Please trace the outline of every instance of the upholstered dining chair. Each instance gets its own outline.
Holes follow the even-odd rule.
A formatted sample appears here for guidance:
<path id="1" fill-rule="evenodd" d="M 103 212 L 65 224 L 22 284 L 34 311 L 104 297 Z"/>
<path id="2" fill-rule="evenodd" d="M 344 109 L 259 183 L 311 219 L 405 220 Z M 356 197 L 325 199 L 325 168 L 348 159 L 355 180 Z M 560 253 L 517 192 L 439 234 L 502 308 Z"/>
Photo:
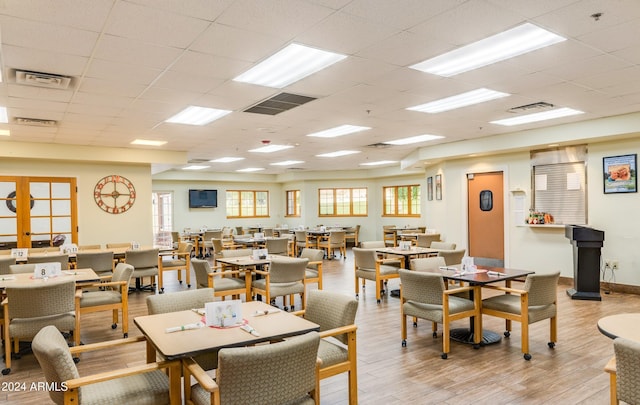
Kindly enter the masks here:
<path id="1" fill-rule="evenodd" d="M 357 328 L 355 321 L 358 305 L 358 301 L 348 295 L 322 290 L 308 291 L 306 310 L 294 313 L 301 314 L 306 319 L 320 325 L 320 342 L 318 352 L 318 357 L 321 361 L 319 378 L 322 379 L 346 372 L 348 372 L 349 404 L 354 405 L 358 404 L 357 395 L 357 368 L 356 335 Z"/>
<path id="2" fill-rule="evenodd" d="M 69 267 L 69 254 L 48 254 L 43 256 L 30 256 L 27 260 L 27 264 L 46 263 L 51 263 L 56 262 L 60 263 L 62 270 L 67 270 Z"/>
<path id="3" fill-rule="evenodd" d="M 438 252 L 438 256 L 444 258 L 446 266 L 450 266 L 456 265 L 462 263 L 462 259 L 465 255 L 467 249 L 457 249 L 455 250 L 446 251 L 444 250 Z"/>
<path id="4" fill-rule="evenodd" d="M 346 242 L 352 242 L 354 247 L 357 247 L 359 243 L 359 234 L 361 226 L 359 224 L 354 227 L 347 229 L 345 234 L 345 238 Z"/>
<path id="5" fill-rule="evenodd" d="M 318 351 L 320 336 L 316 331 L 276 343 L 260 345 L 250 347 L 224 348 L 218 352 L 218 368 L 215 381 L 198 366 L 197 362 L 187 359 L 183 364 L 186 403 L 198 405 L 271 404 L 319 404 Z M 192 386 L 187 383 L 193 375 L 198 383 Z"/>
<path id="6" fill-rule="evenodd" d="M 374 249 L 351 248 L 354 254 L 355 280 L 355 294 L 357 299 L 359 295 L 360 280 L 362 279 L 362 288 L 365 289 L 365 280 L 375 281 L 376 295 L 376 300 L 378 304 L 381 302 L 381 294 L 384 293 L 384 283 L 389 280 L 399 277 L 398 272 L 399 268 L 404 266 L 404 258 L 380 259 Z"/>
<path id="7" fill-rule="evenodd" d="M 87 268 L 91 268 L 100 276 L 109 276 L 113 273 L 114 267 L 114 255 L 112 251 L 96 252 L 79 252 L 76 253 L 76 266 L 78 269 Z"/>
<path id="8" fill-rule="evenodd" d="M 6 257 L 0 257 L 0 275 L 5 274 L 10 274 L 10 266 L 16 264 L 16 260 L 15 257 L 11 257 L 10 256 Z"/>
<path id="9" fill-rule="evenodd" d="M 480 293 L 475 293 L 473 301 L 453 295 L 462 292 L 480 288 L 476 286 L 469 286 L 452 289 L 447 289 L 443 276 L 440 274 L 401 269 L 399 273 L 401 281 L 400 301 L 401 305 L 401 328 L 402 346 L 406 348 L 407 333 L 406 316 L 425 319 L 432 322 L 433 338 L 437 337 L 437 326 L 440 322 L 443 326 L 443 341 L 441 359 L 447 359 L 450 348 L 450 323 L 455 320 L 471 317 L 475 317 L 474 328 L 474 348 L 479 347 L 482 334 L 482 324 L 480 316 Z"/>
<path id="10" fill-rule="evenodd" d="M 530 274 L 526 277 L 524 287 L 520 289 L 485 284 L 484 288 L 489 288 L 506 293 L 482 300 L 482 314 L 493 316 L 505 319 L 505 337 L 510 337 L 511 321 L 521 322 L 521 341 L 522 351 L 525 360 L 531 360 L 531 355 L 529 351 L 529 325 L 545 319 L 550 319 L 550 338 L 548 344 L 549 348 L 554 348 L 557 340 L 557 286 L 560 272 L 546 274 Z"/>
<path id="11" fill-rule="evenodd" d="M 12 341 L 14 353 L 18 353 L 20 340 L 31 340 L 43 326 L 52 325 L 62 332 L 73 332 L 75 345 L 79 345 L 80 339 L 79 319 L 77 315 L 79 311 L 79 299 L 76 299 L 75 280 L 67 281 L 51 281 L 34 285 L 29 285 L 10 287 L 5 288 L 6 299 L 2 301 L 4 324 L 5 367 L 2 371 L 3 375 L 9 374 L 11 370 Z"/>
<path id="12" fill-rule="evenodd" d="M 212 268 L 207 260 L 193 259 L 191 263 L 193 267 L 196 278 L 196 284 L 197 288 L 212 288 L 214 291 L 214 297 L 220 297 L 224 301 L 226 296 L 231 296 L 236 299 L 241 294 L 245 294 L 246 300 L 250 301 L 251 272 L 243 270 L 226 270 L 221 267 Z"/>
<path id="13" fill-rule="evenodd" d="M 119 310 L 122 314 L 122 322 L 123 338 L 128 337 L 128 295 L 129 283 L 134 270 L 133 266 L 123 263 L 118 263 L 109 281 L 94 284 L 82 287 L 99 287 L 99 289 L 88 291 L 82 291 L 79 304 L 80 310 L 78 315 L 80 319 L 78 322 L 80 324 L 84 315 L 90 313 L 109 310 L 112 311 L 112 329 L 117 328 Z"/>
<path id="14" fill-rule="evenodd" d="M 180 360 L 166 362 L 147 364 L 115 370 L 100 374 L 80 377 L 72 356 L 81 352 L 87 352 L 102 349 L 111 350 L 121 346 L 144 341 L 144 337 L 124 339 L 85 345 L 69 348 L 59 331 L 54 326 L 44 326 L 33 338 L 32 349 L 48 384 L 58 387 L 66 386 L 66 389 L 49 389 L 49 396 L 56 405 L 79 404 L 128 404 L 149 405 L 176 404 L 180 403 Z"/>
<path id="15" fill-rule="evenodd" d="M 177 277 L 180 284 L 182 283 L 182 271 L 184 271 L 187 285 L 187 288 L 190 288 L 191 255 L 193 248 L 193 244 L 190 242 L 180 242 L 177 250 L 171 252 L 171 255 L 163 255 L 158 258 L 158 290 L 160 294 L 164 293 L 163 280 L 163 273 L 166 271 L 177 271 L 178 275 Z"/>
<path id="16" fill-rule="evenodd" d="M 159 272 L 158 268 L 159 262 L 159 249 L 143 249 L 141 250 L 127 250 L 125 253 L 125 263 L 132 265 L 134 268 L 132 278 L 137 279 L 135 289 L 138 290 L 155 291 L 154 281 Z M 150 285 L 142 286 L 142 279 L 145 277 L 150 277 L 151 281 Z"/>
<path id="17" fill-rule="evenodd" d="M 456 244 L 454 243 L 438 241 L 435 241 L 431 242 L 430 248 L 434 249 L 449 250 L 455 250 L 456 248 Z"/>
<path id="18" fill-rule="evenodd" d="M 305 230 L 296 230 L 295 232 L 294 230 L 295 238 L 295 256 L 298 256 L 300 252 L 302 249 L 311 247 L 313 246 L 307 246 L 307 234 Z M 313 248 L 315 248 L 317 244 L 314 244 Z"/>
<path id="19" fill-rule="evenodd" d="M 271 303 L 272 299 L 282 296 L 283 300 L 284 309 L 287 310 L 286 301 L 286 297 L 291 295 L 300 294 L 302 309 L 305 309 L 305 286 L 304 281 L 306 269 L 309 260 L 298 258 L 275 258 L 271 260 L 268 270 L 254 270 L 254 274 L 262 276 L 253 281 L 251 285 L 251 295 L 259 294 L 265 297 L 267 303 Z M 294 302 L 291 298 L 290 308 L 294 310 Z"/>
<path id="20" fill-rule="evenodd" d="M 394 225 L 383 225 L 383 232 L 382 230 L 383 240 L 386 246 L 394 246 L 398 245 L 396 239 L 397 235 L 396 231 L 391 231 L 397 227 Z"/>
<path id="21" fill-rule="evenodd" d="M 326 258 L 331 258 L 335 257 L 335 249 L 338 249 L 342 258 L 346 260 L 346 244 L 345 231 L 330 231 L 328 236 L 324 236 L 320 238 L 317 245 L 319 249 L 326 249 Z"/>
<path id="22" fill-rule="evenodd" d="M 304 248 L 301 253 L 299 257 L 305 259 L 305 258 L 309 260 L 306 267 L 304 283 L 306 289 L 306 285 L 316 283 L 319 290 L 322 290 L 322 270 L 324 254 L 324 251 L 318 249 Z"/>
<path id="23" fill-rule="evenodd" d="M 616 338 L 614 341 L 614 347 L 616 366 L 616 402 L 622 401 L 629 404 L 640 404 L 640 344 L 639 342 L 623 338 Z"/>
<path id="24" fill-rule="evenodd" d="M 204 232 L 202 237 L 204 253 L 202 254 L 206 257 L 210 256 L 211 252 L 213 249 L 212 239 L 222 239 L 222 230 L 208 230 Z M 196 254 L 200 254 L 197 251 Z"/>
<path id="25" fill-rule="evenodd" d="M 440 240 L 440 234 L 434 234 L 418 233 L 416 239 L 416 246 L 421 247 L 430 248 L 432 243 L 435 242 L 439 242 Z"/>

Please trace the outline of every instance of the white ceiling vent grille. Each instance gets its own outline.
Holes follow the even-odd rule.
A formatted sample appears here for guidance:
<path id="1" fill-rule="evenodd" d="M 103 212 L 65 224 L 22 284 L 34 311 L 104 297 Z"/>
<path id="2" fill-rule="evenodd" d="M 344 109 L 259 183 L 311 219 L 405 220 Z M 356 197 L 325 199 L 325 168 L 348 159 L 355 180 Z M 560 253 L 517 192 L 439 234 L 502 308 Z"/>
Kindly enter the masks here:
<path id="1" fill-rule="evenodd" d="M 307 103 L 317 99 L 315 98 L 306 96 L 283 92 L 244 110 L 246 112 L 268 115 L 275 115 Z"/>
<path id="2" fill-rule="evenodd" d="M 37 119 L 33 118 L 17 117 L 16 116 L 15 121 L 16 124 L 36 126 L 47 127 L 53 127 L 57 125 L 57 121 L 53 120 Z"/>
<path id="3" fill-rule="evenodd" d="M 540 101 L 542 102 L 538 102 L 530 104 L 514 107 L 509 109 L 508 112 L 517 113 L 527 112 L 533 110 L 545 110 L 553 108 L 554 106 L 553 104 Z"/>
<path id="4" fill-rule="evenodd" d="M 372 144 L 366 145 L 366 147 L 382 149 L 391 147 L 392 146 L 391 144 L 383 143 L 376 143 Z"/>
<path id="5" fill-rule="evenodd" d="M 71 81 L 70 77 L 46 73 L 20 70 L 16 70 L 16 83 L 26 85 L 49 88 L 64 90 L 68 88 Z"/>

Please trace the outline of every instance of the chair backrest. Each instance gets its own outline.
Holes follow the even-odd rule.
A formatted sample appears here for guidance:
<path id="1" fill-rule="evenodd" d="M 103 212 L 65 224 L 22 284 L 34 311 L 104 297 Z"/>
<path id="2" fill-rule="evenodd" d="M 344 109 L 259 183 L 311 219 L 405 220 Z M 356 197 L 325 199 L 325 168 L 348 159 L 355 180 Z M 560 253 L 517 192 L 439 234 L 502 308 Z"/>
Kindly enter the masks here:
<path id="1" fill-rule="evenodd" d="M 32 350 L 42 370 L 47 383 L 60 387 L 62 382 L 80 377 L 76 366 L 64 337 L 55 326 L 50 325 L 42 328 L 34 337 L 31 344 Z M 64 391 L 59 389 L 48 390 L 51 400 L 58 405 L 63 405 L 64 401 Z"/>
<path id="2" fill-rule="evenodd" d="M 116 248 L 127 248 L 131 247 L 131 243 L 127 242 L 123 242 L 121 243 L 107 243 L 106 246 L 107 249 Z"/>
<path id="3" fill-rule="evenodd" d="M 193 267 L 196 278 L 196 288 L 208 288 L 208 274 L 212 272 L 209 262 L 207 260 L 197 259 L 192 259 L 191 263 Z"/>
<path id="4" fill-rule="evenodd" d="M 412 259 L 410 262 L 410 269 L 416 271 L 427 271 L 438 270 L 438 268 L 442 266 L 446 266 L 445 258 L 438 256 L 433 257 L 429 257 Z"/>
<path id="5" fill-rule="evenodd" d="M 396 225 L 383 225 L 383 231 L 386 232 L 391 229 L 397 228 L 396 227 Z"/>
<path id="6" fill-rule="evenodd" d="M 354 253 L 354 263 L 357 268 L 370 269 L 374 269 L 376 265 L 377 254 L 375 250 L 373 249 L 352 248 L 352 252 Z"/>
<path id="7" fill-rule="evenodd" d="M 178 231 L 173 231 L 171 232 L 172 242 L 176 244 L 180 242 L 180 235 Z"/>
<path id="8" fill-rule="evenodd" d="M 214 230 L 210 231 L 205 231 L 203 236 L 203 240 L 206 241 L 210 240 L 213 238 L 221 239 L 222 237 L 222 230 Z"/>
<path id="9" fill-rule="evenodd" d="M 180 242 L 178 245 L 178 247 L 177 252 L 182 254 L 185 253 L 190 253 L 193 249 L 193 244 L 190 242 Z"/>
<path id="10" fill-rule="evenodd" d="M 210 288 L 202 288 L 200 289 L 190 290 L 147 296 L 146 301 L 149 315 L 188 310 L 196 308 L 203 308 L 206 302 L 214 302 L 214 290 Z"/>
<path id="11" fill-rule="evenodd" d="M 103 252 L 78 252 L 76 255 L 76 264 L 77 268 L 92 268 L 96 273 L 105 272 L 112 272 L 114 268 L 114 254 L 110 251 Z"/>
<path id="12" fill-rule="evenodd" d="M 28 285 L 12 287 L 8 287 L 5 289 L 7 297 L 9 301 L 9 315 L 10 319 L 17 318 L 35 318 L 61 314 L 71 312 L 75 310 L 75 280 L 59 281 L 49 281 L 49 282 L 35 285 Z"/>
<path id="13" fill-rule="evenodd" d="M 100 244 L 92 244 L 90 245 L 79 245 L 78 247 L 78 251 L 91 250 L 98 250 L 102 249 L 102 248 Z"/>
<path id="14" fill-rule="evenodd" d="M 310 290 L 307 294 L 307 300 L 304 318 L 321 326 L 319 331 L 324 331 L 353 324 L 355 323 L 355 318 L 358 306 L 358 301 L 352 296 L 324 290 Z M 347 344 L 347 334 L 334 336 L 344 344 Z"/>
<path id="15" fill-rule="evenodd" d="M 616 389 L 617 399 L 626 403 L 633 404 L 640 403 L 640 342 L 633 341 L 623 338 L 616 338 L 614 341 L 614 349 L 616 361 Z"/>
<path id="16" fill-rule="evenodd" d="M 557 286 L 560 272 L 554 272 L 556 273 L 544 274 L 532 274 L 528 275 L 525 281 L 524 290 L 529 292 L 528 305 L 531 306 L 550 305 L 557 301 Z"/>
<path id="17" fill-rule="evenodd" d="M 439 251 L 438 254 L 439 257 L 443 257 L 447 266 L 455 265 L 462 263 L 462 259 L 465 255 L 467 249 L 457 249 L 459 250 L 443 251 Z"/>
<path id="18" fill-rule="evenodd" d="M 403 298 L 407 300 L 428 304 L 439 305 L 443 305 L 442 296 L 445 289 L 444 277 L 440 274 L 400 269 L 399 273 L 401 281 Z"/>
<path id="19" fill-rule="evenodd" d="M 126 281 L 128 286 L 132 276 L 134 269 L 134 267 L 128 264 L 124 263 L 118 263 L 115 268 L 112 276 L 111 281 L 117 282 L 122 281 Z"/>
<path id="20" fill-rule="evenodd" d="M 242 235 L 244 234 L 244 230 L 242 226 L 236 226 L 235 228 L 237 236 L 238 235 Z"/>
<path id="21" fill-rule="evenodd" d="M 269 254 L 282 254 L 286 255 L 288 253 L 288 249 L 289 239 L 287 238 L 275 238 L 271 239 L 266 239 L 266 248 Z"/>
<path id="22" fill-rule="evenodd" d="M 416 245 L 419 247 L 424 247 L 428 248 L 431 247 L 432 243 L 440 241 L 440 234 L 431 234 L 419 233 L 418 235 L 417 233 Z"/>
<path id="23" fill-rule="evenodd" d="M 384 241 L 364 241 L 360 242 L 360 248 L 364 249 L 368 249 L 385 248 L 386 246 Z"/>
<path id="24" fill-rule="evenodd" d="M 264 228 L 263 230 L 264 236 L 268 237 L 272 237 L 274 233 L 274 232 L 273 228 Z"/>
<path id="25" fill-rule="evenodd" d="M 27 262 L 28 264 L 39 263 L 44 263 L 57 262 L 61 264 L 61 270 L 67 270 L 69 265 L 69 254 L 56 254 L 50 255 L 48 254 L 44 256 L 36 256 L 28 257 Z"/>
<path id="26" fill-rule="evenodd" d="M 296 258 L 280 258 L 271 260 L 269 268 L 270 280 L 271 283 L 289 283 L 303 280 L 305 276 L 305 270 L 309 260 L 305 258 L 304 259 Z"/>
<path id="27" fill-rule="evenodd" d="M 296 229 L 295 234 L 296 243 L 304 246 L 306 243 L 306 231 L 304 230 L 297 230 Z"/>
<path id="28" fill-rule="evenodd" d="M 346 232 L 344 231 L 331 231 L 329 235 L 329 243 L 332 244 L 341 244 L 345 243 Z"/>
<path id="29" fill-rule="evenodd" d="M 10 274 L 33 273 L 35 269 L 35 264 L 12 264 L 14 265 L 9 265 L 9 274 Z"/>
<path id="30" fill-rule="evenodd" d="M 224 249 L 223 245 L 222 240 L 221 238 L 212 238 L 211 241 L 213 249 L 214 254 L 218 254 L 221 255 L 221 253 Z"/>
<path id="31" fill-rule="evenodd" d="M 227 237 L 228 238 L 229 236 L 230 238 L 233 233 L 233 228 L 232 228 L 225 226 L 222 230 L 222 236 L 223 238 Z"/>
<path id="32" fill-rule="evenodd" d="M 309 262 L 313 262 L 322 261 L 324 258 L 325 251 L 318 249 L 307 248 L 303 248 L 299 257 L 300 258 L 304 258 L 308 259 Z M 310 267 L 317 267 L 317 265 L 307 265 Z"/>
<path id="33" fill-rule="evenodd" d="M 141 250 L 127 250 L 125 253 L 125 263 L 132 265 L 135 269 L 150 268 L 158 266 L 158 259 L 159 249 L 145 249 Z"/>
<path id="34" fill-rule="evenodd" d="M 222 405 L 243 404 L 285 404 L 301 402 L 315 387 L 316 379 L 316 364 L 319 342 L 319 335 L 316 331 L 277 343 L 247 347 L 220 349 L 218 356 L 218 368 L 216 379 L 220 392 L 220 401 Z"/>
<path id="35" fill-rule="evenodd" d="M 225 258 L 232 257 L 251 256 L 252 254 L 252 249 L 248 248 L 245 248 L 241 249 L 227 249 L 222 251 L 222 257 Z"/>
<path id="36" fill-rule="evenodd" d="M 451 250 L 455 250 L 456 248 L 456 244 L 454 243 L 436 241 L 432 241 L 430 247 L 434 249 Z"/>
<path id="37" fill-rule="evenodd" d="M 0 257 L 0 274 L 10 274 L 10 265 L 15 265 L 16 261 L 15 257 Z"/>

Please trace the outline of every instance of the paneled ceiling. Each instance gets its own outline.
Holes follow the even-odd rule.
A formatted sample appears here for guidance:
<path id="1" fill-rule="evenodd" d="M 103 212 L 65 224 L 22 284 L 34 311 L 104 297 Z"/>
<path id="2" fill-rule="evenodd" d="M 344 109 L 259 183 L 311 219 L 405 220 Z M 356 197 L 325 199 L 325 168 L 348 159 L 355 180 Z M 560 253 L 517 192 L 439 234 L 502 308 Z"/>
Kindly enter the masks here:
<path id="1" fill-rule="evenodd" d="M 640 2 L 636 0 L 132 0 L 3 0 L 0 4 L 1 61 L 3 81 L 0 85 L 0 105 L 7 106 L 9 124 L 0 124 L 0 129 L 11 129 L 10 137 L 0 137 L 0 142 L 30 142 L 132 148 L 130 142 L 138 138 L 167 141 L 159 150 L 186 151 L 190 161 L 205 161 L 230 155 L 247 158 L 235 163 L 208 163 L 209 171 L 229 172 L 251 166 L 265 168 L 262 173 L 282 173 L 293 169 L 269 164 L 288 159 L 302 160 L 293 170 L 342 170 L 362 168 L 361 163 L 382 160 L 400 160 L 417 148 L 515 131 L 513 127 L 502 127 L 488 122 L 514 115 L 509 108 L 541 101 L 586 112 L 581 115 L 516 127 L 529 129 L 640 111 Z M 448 78 L 412 70 L 408 66 L 513 27 L 527 21 L 566 37 L 567 41 L 502 62 Z M 292 42 L 349 55 L 345 60 L 282 89 L 233 82 L 233 78 Z M 511 97 L 437 114 L 416 113 L 405 108 L 482 87 L 509 93 Z M 311 102 L 273 116 L 242 111 L 282 91 L 317 98 Z M 231 114 L 203 127 L 163 122 L 189 105 L 232 110 Z M 37 71 L 71 78 L 67 89 L 53 89 L 16 83 L 16 70 Z M 332 139 L 309 138 L 306 134 L 345 124 L 368 126 L 371 130 Z M 379 148 L 368 145 L 421 134 L 443 135 L 442 139 L 422 144 Z M 246 152 L 264 143 L 295 145 L 288 150 L 267 155 Z M 315 155 L 340 149 L 354 149 L 362 153 L 328 160 Z M 56 121 L 37 125 L 17 118 Z"/>

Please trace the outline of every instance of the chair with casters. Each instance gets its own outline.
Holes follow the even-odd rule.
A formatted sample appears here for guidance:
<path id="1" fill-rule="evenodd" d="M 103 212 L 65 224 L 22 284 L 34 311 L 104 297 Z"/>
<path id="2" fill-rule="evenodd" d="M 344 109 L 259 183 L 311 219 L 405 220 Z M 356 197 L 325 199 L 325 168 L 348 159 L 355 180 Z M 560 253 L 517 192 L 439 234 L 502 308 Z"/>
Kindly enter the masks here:
<path id="1" fill-rule="evenodd" d="M 313 246 L 308 246 L 307 236 L 307 232 L 304 230 L 297 230 L 294 232 L 295 236 L 295 256 L 298 256 L 299 252 L 303 249 L 306 248 L 310 248 L 312 247 L 314 248 L 318 245 L 314 243 Z"/>
<path id="2" fill-rule="evenodd" d="M 56 262 L 60 263 L 62 270 L 68 270 L 69 266 L 69 254 L 50 254 L 52 255 L 40 256 L 36 256 L 28 257 L 27 264 L 46 263 L 51 263 Z"/>
<path id="3" fill-rule="evenodd" d="M 222 230 L 209 230 L 205 231 L 202 237 L 203 242 L 204 256 L 207 257 L 211 254 L 211 252 L 214 248 L 212 242 L 212 238 L 218 239 L 222 239 Z M 199 252 L 196 253 L 199 254 Z"/>
<path id="4" fill-rule="evenodd" d="M 114 269 L 114 255 L 112 251 L 96 252 L 82 252 L 80 251 L 76 253 L 76 267 L 79 269 L 91 268 L 99 276 L 111 276 Z"/>
<path id="5" fill-rule="evenodd" d="M 235 229 L 236 235 L 242 235 L 244 234 L 244 230 L 242 226 L 236 226 Z"/>
<path id="6" fill-rule="evenodd" d="M 270 238 L 265 241 L 267 251 L 269 255 L 276 255 L 289 256 L 289 238 Z"/>
<path id="7" fill-rule="evenodd" d="M 616 401 L 622 401 L 629 404 L 636 404 L 640 403 L 640 342 L 618 337 L 614 340 L 615 364 L 617 378 L 616 379 Z"/>
<path id="8" fill-rule="evenodd" d="M 109 281 L 94 284 L 86 287 L 99 287 L 99 290 L 85 291 L 81 292 L 79 307 L 79 316 L 81 317 L 88 313 L 111 310 L 112 312 L 112 323 L 111 328 L 116 330 L 118 321 L 118 312 L 121 311 L 122 315 L 122 322 L 123 338 L 128 337 L 128 295 L 129 283 L 134 270 L 133 266 L 123 263 L 118 263 Z M 80 323 L 82 319 L 77 322 Z"/>
<path id="9" fill-rule="evenodd" d="M 306 285 L 316 283 L 319 290 L 322 290 L 322 268 L 324 255 L 324 251 L 318 249 L 304 248 L 300 254 L 300 258 L 305 258 L 309 260 L 306 267 L 304 283 L 306 289 Z"/>
<path id="10" fill-rule="evenodd" d="M 191 255 L 193 248 L 193 244 L 189 242 L 180 242 L 177 250 L 172 252 L 170 256 L 166 255 L 160 256 L 158 263 L 158 290 L 160 294 L 164 293 L 163 280 L 163 273 L 166 271 L 177 271 L 178 275 L 177 277 L 180 284 L 182 283 L 182 271 L 184 271 L 186 275 L 187 288 L 190 288 L 190 283 Z"/>
<path id="11" fill-rule="evenodd" d="M 17 356 L 19 352 L 19 342 L 33 339 L 40 329 L 48 325 L 54 325 L 57 333 L 64 332 L 72 332 L 76 346 L 80 344 L 79 314 L 79 292 L 76 293 L 75 280 L 59 281 L 50 280 L 49 282 L 40 284 L 9 287 L 5 289 L 6 298 L 2 301 L 4 324 L 5 368 L 1 373 L 5 375 L 11 372 L 12 343 L 13 341 L 13 351 Z"/>
<path id="12" fill-rule="evenodd" d="M 196 288 L 212 288 L 214 291 L 214 297 L 220 297 L 224 301 L 226 296 L 232 296 L 232 300 L 238 298 L 241 294 L 245 294 L 246 300 L 250 301 L 251 272 L 243 270 L 225 270 L 221 267 L 212 268 L 207 260 L 194 259 L 191 261 L 196 278 Z"/>
<path id="13" fill-rule="evenodd" d="M 16 261 L 15 257 L 9 257 L 11 256 L 7 257 L 0 257 L 0 275 L 5 274 L 10 274 L 10 266 L 12 265 L 16 265 Z"/>
<path id="14" fill-rule="evenodd" d="M 125 253 L 125 258 L 124 262 L 133 266 L 134 270 L 132 278 L 136 279 L 136 283 L 135 290 L 140 291 L 155 291 L 155 277 L 158 276 L 159 271 L 158 267 L 160 258 L 159 257 L 159 249 L 144 249 L 140 250 L 127 250 Z M 150 277 L 151 281 L 150 285 L 142 285 L 142 279 L 145 277 Z"/>
<path id="15" fill-rule="evenodd" d="M 359 243 L 359 233 L 361 225 L 356 225 L 356 226 L 347 230 L 345 234 L 345 238 L 346 242 L 352 242 L 354 247 L 357 247 Z"/>
<path id="16" fill-rule="evenodd" d="M 218 368 L 215 381 L 198 366 L 197 362 L 188 359 L 183 362 L 183 371 L 185 384 L 184 391 L 187 404 L 204 405 L 267 404 L 319 404 L 319 372 L 318 351 L 320 339 L 318 332 L 310 332 L 304 335 L 298 336 L 276 343 L 252 346 L 220 349 L 218 357 Z M 192 375 L 198 384 L 188 386 Z"/>
<path id="17" fill-rule="evenodd" d="M 180 233 L 177 231 L 172 231 L 171 234 L 171 240 L 172 242 L 171 246 L 173 249 L 177 249 L 179 242 L 181 242 L 181 240 Z"/>
<path id="18" fill-rule="evenodd" d="M 549 348 L 554 348 L 557 340 L 557 286 L 560 272 L 546 274 L 528 274 L 522 289 L 490 285 L 483 286 L 506 293 L 488 298 L 482 300 L 482 314 L 493 316 L 505 319 L 505 337 L 510 337 L 511 321 L 521 322 L 521 341 L 522 351 L 525 360 L 531 360 L 531 355 L 529 351 L 529 325 L 545 319 L 550 319 L 550 339 L 548 343 Z"/>
<path id="19" fill-rule="evenodd" d="M 439 242 L 440 240 L 440 234 L 432 234 L 418 233 L 416 239 L 416 244 L 419 248 L 420 247 L 430 248 L 432 243 L 435 242 Z"/>
<path id="20" fill-rule="evenodd" d="M 308 292 L 306 309 L 295 314 L 302 314 L 305 319 L 320 325 L 320 341 L 318 353 L 318 358 L 322 361 L 319 378 L 322 379 L 346 372 L 348 373 L 349 398 L 349 405 L 357 405 L 357 376 L 356 327 L 355 319 L 359 302 L 350 296 L 324 290 L 314 290 Z"/>
<path id="21" fill-rule="evenodd" d="M 439 251 L 437 256 L 444 258 L 446 266 L 451 266 L 463 263 L 462 262 L 462 258 L 466 255 L 466 249 L 456 249 L 458 250 Z"/>
<path id="22" fill-rule="evenodd" d="M 330 231 L 329 235 L 321 237 L 317 245 L 319 249 L 326 249 L 326 258 L 331 258 L 335 257 L 335 249 L 338 249 L 342 258 L 346 260 L 346 246 L 345 231 Z"/>
<path id="23" fill-rule="evenodd" d="M 462 298 L 456 295 L 462 292 L 476 290 L 478 286 L 469 286 L 450 289 L 446 289 L 446 285 L 442 274 L 401 269 L 399 273 L 401 281 L 400 295 L 401 315 L 401 328 L 402 346 L 406 348 L 407 332 L 407 316 L 429 320 L 432 324 L 433 337 L 437 338 L 437 326 L 440 322 L 443 326 L 443 347 L 441 358 L 446 359 L 450 350 L 450 323 L 455 320 L 471 317 L 475 317 L 474 328 L 474 348 L 479 348 L 482 334 L 481 307 L 480 294 L 476 291 L 473 300 Z M 417 326 L 416 321 L 413 326 Z"/>
<path id="24" fill-rule="evenodd" d="M 376 291 L 376 300 L 378 304 L 381 302 L 381 294 L 385 292 L 384 285 L 388 280 L 398 278 L 398 271 L 400 267 L 404 267 L 404 258 L 392 258 L 394 259 L 379 258 L 375 250 L 371 249 L 353 248 L 355 273 L 355 294 L 357 299 L 359 295 L 359 282 L 361 278 L 363 290 L 365 286 L 365 280 L 375 281 Z"/>
<path id="25" fill-rule="evenodd" d="M 383 240 L 385 244 L 385 246 L 397 246 L 397 233 L 394 229 L 397 227 L 394 225 L 384 225 L 383 228 Z"/>
<path id="26" fill-rule="evenodd" d="M 251 288 L 251 296 L 259 294 L 265 297 L 268 305 L 277 297 L 282 296 L 284 309 L 288 310 L 286 303 L 286 297 L 300 294 L 302 309 L 305 309 L 305 287 L 304 280 L 308 259 L 292 258 L 286 258 L 275 258 L 271 260 L 268 270 L 254 270 L 255 274 L 262 277 L 252 281 Z M 292 297 L 290 305 L 290 309 L 294 310 L 294 301 Z"/>
<path id="27" fill-rule="evenodd" d="M 457 244 L 453 243 L 438 241 L 434 241 L 432 242 L 431 243 L 430 248 L 434 249 L 447 250 L 454 250 L 456 249 L 456 245 Z"/>
<path id="28" fill-rule="evenodd" d="M 132 343 L 145 341 L 143 337 L 123 339 L 69 348 L 58 330 L 52 326 L 45 326 L 33 338 L 32 346 L 33 352 L 43 372 L 47 383 L 59 387 L 64 385 L 67 389 L 49 389 L 49 396 L 56 405 L 71 404 L 124 404 L 155 405 L 180 403 L 180 360 L 167 362 L 145 364 L 98 374 L 80 377 L 72 356 L 80 353 L 103 349 L 112 350 Z"/>

